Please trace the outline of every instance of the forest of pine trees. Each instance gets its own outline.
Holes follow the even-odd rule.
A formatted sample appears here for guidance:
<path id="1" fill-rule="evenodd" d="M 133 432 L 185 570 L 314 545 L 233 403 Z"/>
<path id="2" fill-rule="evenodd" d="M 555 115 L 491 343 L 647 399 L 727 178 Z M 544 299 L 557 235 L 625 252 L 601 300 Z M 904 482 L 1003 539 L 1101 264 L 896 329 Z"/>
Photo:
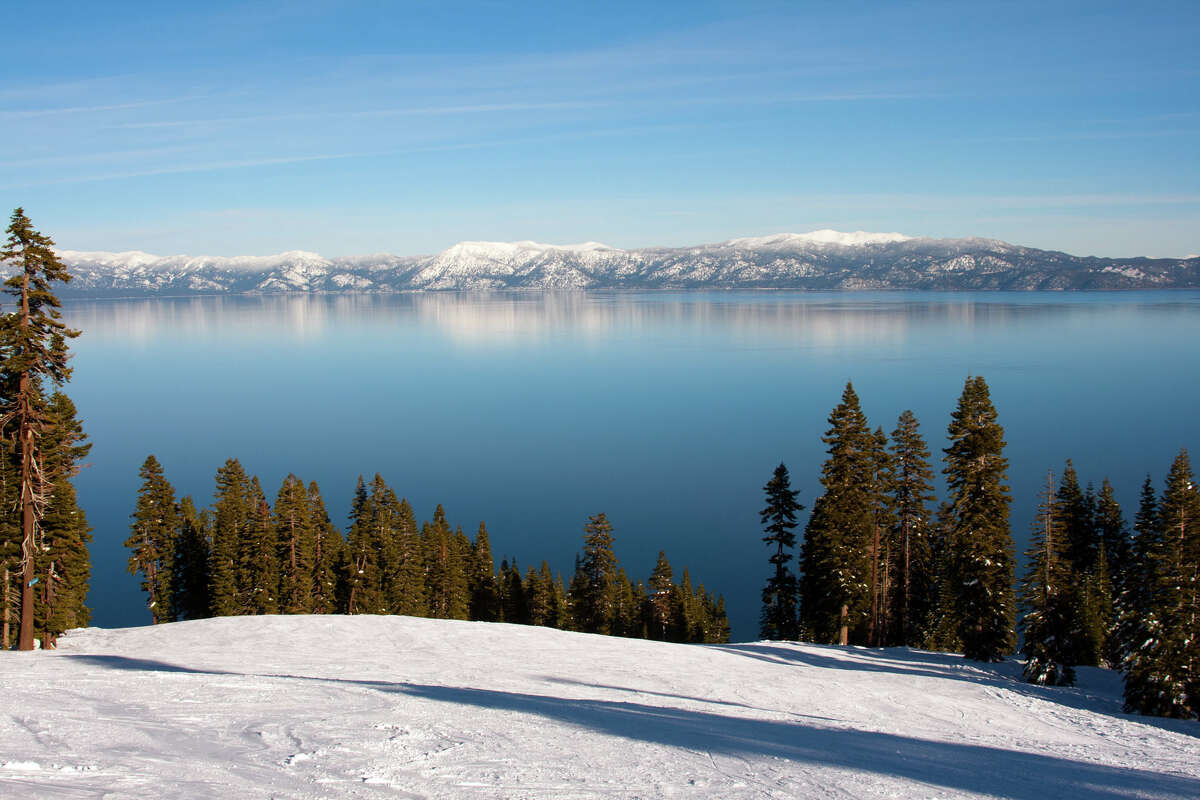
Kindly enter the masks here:
<path id="1" fill-rule="evenodd" d="M 786 467 L 781 464 L 764 488 L 768 505 L 761 513 L 772 572 L 763 591 L 762 637 L 874 646 L 909 646 L 962 653 L 975 660 L 996 661 L 1015 651 L 1019 629 L 1027 681 L 1048 685 L 1072 685 L 1076 666 L 1100 666 L 1123 670 L 1127 711 L 1188 718 L 1200 715 L 1200 498 L 1186 450 L 1172 464 L 1160 496 L 1147 476 L 1131 537 L 1110 481 L 1084 487 L 1069 459 L 1058 481 L 1049 473 L 1040 495 L 1019 593 L 1020 623 L 1014 582 L 1015 554 L 1008 523 L 1010 502 L 1003 434 L 984 379 L 969 377 L 948 426 L 943 462 L 948 496 L 936 511 L 929 452 L 912 411 L 902 413 L 890 438 L 870 428 L 851 383 L 829 417 L 827 459 L 820 474 L 824 493 L 816 499 L 800 545 L 798 582 L 790 569 L 798 505 Z M 791 586 L 799 601 L 785 596 Z"/>
<path id="2" fill-rule="evenodd" d="M 568 587 L 545 561 L 522 572 L 515 559 L 504 558 L 497 570 L 486 525 L 481 522 L 473 540 L 458 526 L 452 527 L 440 504 L 430 520 L 419 524 L 408 501 L 397 496 L 380 475 L 356 484 L 346 536 L 330 521 L 318 487 L 289 474 L 270 505 L 259 482 L 232 458 L 217 470 L 212 508 L 198 512 L 191 497 L 179 499 L 153 454 L 141 467 L 142 480 L 127 542 L 130 572 L 140 575 L 153 622 L 231 615 L 336 613 L 353 614 L 399 614 L 446 619 L 512 622 L 603 634 L 678 642 L 726 642 L 730 634 L 723 599 L 694 584 L 686 568 L 679 579 L 662 551 L 648 581 L 632 581 L 619 564 L 613 548 L 613 528 L 603 513 L 591 517 L 585 525 L 583 547 Z"/>

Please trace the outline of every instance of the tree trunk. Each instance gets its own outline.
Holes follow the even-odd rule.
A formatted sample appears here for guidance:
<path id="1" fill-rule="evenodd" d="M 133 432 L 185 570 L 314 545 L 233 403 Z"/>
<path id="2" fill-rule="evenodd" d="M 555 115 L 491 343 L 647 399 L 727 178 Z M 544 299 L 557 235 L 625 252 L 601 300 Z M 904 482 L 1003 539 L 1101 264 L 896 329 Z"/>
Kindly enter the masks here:
<path id="1" fill-rule="evenodd" d="M 10 572 L 6 564 L 3 571 L 3 609 L 2 632 L 2 648 L 5 652 L 10 648 L 11 603 L 12 594 L 10 580 Z"/>
<path id="2" fill-rule="evenodd" d="M 840 617 L 841 621 L 839 636 L 839 644 L 843 646 L 848 645 L 848 605 L 844 603 L 841 607 L 841 613 Z"/>

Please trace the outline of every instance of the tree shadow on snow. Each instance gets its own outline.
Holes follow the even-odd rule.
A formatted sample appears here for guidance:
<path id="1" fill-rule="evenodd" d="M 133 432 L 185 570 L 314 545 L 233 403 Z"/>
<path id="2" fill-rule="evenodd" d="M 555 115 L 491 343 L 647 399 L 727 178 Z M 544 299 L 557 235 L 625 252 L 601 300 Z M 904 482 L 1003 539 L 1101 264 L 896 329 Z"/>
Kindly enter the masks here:
<path id="1" fill-rule="evenodd" d="M 1005 690 L 1012 693 L 1075 709 L 1133 721 L 1181 734 L 1200 738 L 1200 726 L 1193 722 L 1125 713 L 1120 702 L 1108 694 L 1097 694 L 1084 687 L 1053 687 L 1031 684 L 1022 679 L 1020 664 L 1014 661 L 994 663 L 973 662 L 957 654 L 915 651 L 904 648 L 872 648 L 806 644 L 802 650 L 792 644 L 719 644 L 715 649 L 776 664 L 835 669 L 843 674 L 848 670 L 957 680 Z M 818 648 L 829 651 L 829 655 L 818 652 Z"/>
<path id="2" fill-rule="evenodd" d="M 345 685 L 441 702 L 536 715 L 618 737 L 696 751 L 735 756 L 758 756 L 871 773 L 949 789 L 1023 800 L 1088 797 L 1103 800 L 1125 800 L 1148 796 L 1192 799 L 1200 796 L 1200 779 L 1142 769 L 1106 766 L 1060 757 L 971 744 L 927 740 L 894 734 L 825 727 L 809 721 L 751 719 L 711 712 L 606 700 L 591 700 L 462 687 L 298 675 L 271 675 L 190 668 L 157 661 L 113 655 L 63 654 L 67 658 L 119 670 L 286 679 Z"/>

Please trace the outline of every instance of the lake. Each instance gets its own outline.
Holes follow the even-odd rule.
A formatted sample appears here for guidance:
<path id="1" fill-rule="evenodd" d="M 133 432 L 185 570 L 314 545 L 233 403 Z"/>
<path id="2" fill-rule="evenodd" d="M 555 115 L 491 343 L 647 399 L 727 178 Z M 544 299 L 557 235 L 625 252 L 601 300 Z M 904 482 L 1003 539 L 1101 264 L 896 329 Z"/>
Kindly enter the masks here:
<path id="1" fill-rule="evenodd" d="M 1200 448 L 1199 291 L 1118 293 L 850 293 L 442 294 L 232 297 L 68 302 L 63 316 L 85 333 L 73 343 L 75 375 L 68 388 L 94 446 L 76 487 L 93 528 L 92 624 L 120 627 L 150 622 L 137 578 L 126 573 L 125 541 L 146 454 L 156 454 L 177 492 L 210 504 L 215 470 L 231 456 L 260 477 L 270 500 L 289 471 L 318 482 L 335 523 L 345 521 L 356 478 L 380 473 L 427 520 L 439 502 L 470 535 L 486 520 L 497 562 L 506 554 L 524 566 L 547 560 L 568 579 L 588 516 L 604 510 L 613 524 L 617 556 L 632 577 L 646 579 L 661 548 L 677 569 L 725 596 L 736 639 L 755 639 L 761 589 L 770 569 L 758 519 L 763 485 L 783 460 L 806 507 L 818 494 L 826 417 L 852 379 L 871 424 L 891 432 L 901 411 L 912 408 L 937 459 L 952 410 L 968 374 L 985 376 L 1007 436 L 1015 540 L 1023 552 L 1038 489 L 1047 472 L 1072 457 L 1084 483 L 1110 477 L 1130 521 L 1147 471 L 1159 486 L 1179 447 Z"/>

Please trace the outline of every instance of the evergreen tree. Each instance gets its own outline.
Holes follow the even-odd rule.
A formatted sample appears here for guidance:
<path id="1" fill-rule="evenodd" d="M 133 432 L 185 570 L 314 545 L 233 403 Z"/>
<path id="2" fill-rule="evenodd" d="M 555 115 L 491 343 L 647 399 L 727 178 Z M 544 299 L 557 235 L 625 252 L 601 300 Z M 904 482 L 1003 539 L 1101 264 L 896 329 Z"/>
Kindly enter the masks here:
<path id="1" fill-rule="evenodd" d="M 74 404 L 62 392 L 55 392 L 50 398 L 47 409 L 48 425 L 42 436 L 43 453 L 42 470 L 52 488 L 40 524 L 41 546 L 37 554 L 36 570 L 41 590 L 37 595 L 35 623 L 45 647 L 53 648 L 59 635 L 72 628 L 87 626 L 91 611 L 85 606 L 91 569 L 88 548 L 91 539 L 90 529 L 83 511 L 79 507 L 71 479 L 77 472 L 77 463 L 85 457 L 91 448 L 77 418 Z"/>
<path id="2" fill-rule="evenodd" d="M 239 461 L 230 458 L 217 472 L 209 566 L 210 584 L 210 616 L 227 616 L 245 613 L 248 602 L 241 591 L 239 561 L 240 550 L 254 509 L 251 503 L 250 482 Z"/>
<path id="3" fill-rule="evenodd" d="M 1009 527 L 1010 492 L 1006 482 L 1007 459 L 1003 458 L 1004 439 L 986 383 L 982 377 L 968 377 L 948 429 L 949 446 L 945 450 L 945 473 L 953 521 L 950 533 L 948 570 L 954 597 L 959 637 L 966 657 L 977 660 L 994 662 L 1013 650 L 1016 607 L 1013 590 L 1014 548 Z"/>
<path id="4" fill-rule="evenodd" d="M 1121 669 L 1127 669 L 1134 653 L 1148 637 L 1146 627 L 1148 622 L 1146 615 L 1150 607 L 1157 576 L 1154 559 L 1161 545 L 1161 533 L 1158 521 L 1157 498 L 1151 477 L 1148 473 L 1141 487 L 1138 511 L 1135 516 L 1134 531 L 1122 577 L 1122 588 L 1117 600 L 1117 638 L 1119 642 Z"/>
<path id="5" fill-rule="evenodd" d="M 931 603 L 929 613 L 922 627 L 921 644 L 923 649 L 947 652 L 961 652 L 963 648 L 959 632 L 959 616 L 957 600 L 957 587 L 954 582 L 952 559 L 953 555 L 952 540 L 955 522 L 953 511 L 948 503 L 943 502 L 939 507 L 932 530 L 930 561 L 935 565 L 933 573 L 934 579 L 931 587 Z"/>
<path id="6" fill-rule="evenodd" d="M 16 497 L 13 506 L 21 514 L 19 561 L 8 568 L 20 567 L 20 624 L 17 647 L 22 650 L 34 649 L 35 611 L 35 585 L 42 577 L 38 561 L 47 564 L 47 583 L 40 589 L 43 597 L 56 593 L 55 564 L 60 554 L 53 551 L 41 527 L 54 494 L 56 477 L 45 468 L 51 454 L 44 442 L 61 420 L 46 396 L 47 383 L 58 387 L 70 378 L 66 340 L 80 335 L 61 322 L 60 302 L 50 289 L 52 282 L 68 282 L 72 279 L 53 250 L 54 241 L 36 231 L 20 207 L 12 213 L 6 241 L 0 252 L 0 262 L 16 272 L 4 282 L 5 292 L 16 298 L 17 310 L 0 321 L 0 430 L 11 449 Z M 86 547 L 85 530 L 77 541 L 75 547 Z"/>
<path id="7" fill-rule="evenodd" d="M 766 506 L 760 511 L 760 521 L 764 529 L 763 542 L 774 549 L 768 560 L 774 568 L 774 573 L 768 580 L 762 594 L 763 606 L 760 625 L 760 638 L 772 640 L 786 640 L 798 638 L 796 598 L 797 600 L 797 581 L 789 565 L 793 556 L 791 550 L 795 545 L 796 514 L 804 507 L 796 501 L 799 492 L 790 489 L 790 479 L 786 466 L 781 462 L 775 470 L 772 478 L 763 488 L 766 498 Z M 664 616 L 661 620 L 665 632 L 667 621 Z"/>
<path id="8" fill-rule="evenodd" d="M 143 480 L 132 519 L 131 534 L 124 545 L 132 550 L 127 569 L 132 574 L 142 573 L 142 588 L 147 594 L 153 624 L 174 621 L 172 578 L 174 574 L 174 561 L 181 525 L 174 490 L 165 477 L 161 466 L 153 455 L 148 455 L 138 473 Z"/>
<path id="9" fill-rule="evenodd" d="M 277 495 L 273 511 L 274 536 L 278 549 L 279 577 L 279 612 L 286 614 L 308 614 L 314 611 L 314 573 L 316 550 L 316 535 L 308 490 L 302 480 L 290 473 L 284 480 Z"/>
<path id="10" fill-rule="evenodd" d="M 309 517 L 313 538 L 313 558 L 311 582 L 312 613 L 329 614 L 339 611 L 338 600 L 339 575 L 344 574 L 345 567 L 344 554 L 344 541 L 340 532 L 331 522 L 317 483 L 313 481 L 307 488 Z"/>
<path id="11" fill-rule="evenodd" d="M 185 496 L 179 503 L 179 530 L 175 538 L 175 549 L 172 561 L 171 599 L 172 615 L 175 620 L 208 618 L 211 609 L 209 567 L 210 560 L 209 545 L 209 519 L 206 511 L 197 511 L 191 496 Z"/>
<path id="12" fill-rule="evenodd" d="M 1157 535 L 1147 548 L 1147 575 L 1154 580 L 1147 592 L 1146 605 L 1141 611 L 1140 639 L 1125 660 L 1125 701 L 1127 710 L 1156 715 L 1189 718 L 1200 715 L 1200 490 L 1196 485 L 1187 451 L 1183 450 L 1175 459 L 1168 474 L 1164 491 L 1157 507 Z"/>
<path id="13" fill-rule="evenodd" d="M 848 382 L 841 400 L 829 417 L 830 428 L 822 440 L 828 445 L 828 457 L 823 466 L 821 481 L 825 492 L 816 502 L 806 530 L 802 556 L 801 611 L 803 628 L 815 641 L 862 644 L 868 641 L 871 609 L 872 551 L 877 505 L 877 441 L 870 431 L 853 387 Z"/>
<path id="14" fill-rule="evenodd" d="M 554 589 L 552 579 L 548 580 L 548 569 L 545 561 L 543 563 L 544 570 L 536 570 L 532 566 L 527 568 L 522 587 L 523 595 L 526 601 L 526 607 L 529 624 L 539 626 L 549 626 L 553 608 L 553 599 Z"/>
<path id="15" fill-rule="evenodd" d="M 468 581 L 468 588 L 470 595 L 469 617 L 473 620 L 488 621 L 497 621 L 501 614 L 495 572 L 495 566 L 490 547 L 490 542 L 486 525 L 481 521 L 474 541 L 472 545 Z M 547 586 L 547 590 L 552 594 L 552 586 Z M 541 621 L 533 624 L 547 624 Z"/>
<path id="16" fill-rule="evenodd" d="M 590 517 L 584 528 L 584 549 L 577 567 L 577 581 L 573 579 L 571 601 L 576 625 L 582 632 L 611 634 L 617 607 L 617 560 L 612 548 L 613 543 L 612 528 L 605 514 L 601 512 Z"/>
<path id="17" fill-rule="evenodd" d="M 247 525 L 239 542 L 238 555 L 239 594 L 243 599 L 241 613 L 254 615 L 273 614 L 280 612 L 278 595 L 280 568 L 277 537 L 272 520 L 272 514 L 259 480 L 256 476 L 251 479 L 249 499 L 251 511 Z"/>
<path id="18" fill-rule="evenodd" d="M 650 638 L 665 640 L 669 626 L 673 623 L 672 614 L 671 592 L 674 587 L 673 571 L 664 551 L 660 551 L 655 567 L 650 577 L 648 599 L 651 615 L 648 633 Z M 784 480 L 786 486 L 786 469 L 784 469 Z M 793 580 L 793 596 L 794 594 L 794 578 Z"/>
<path id="19" fill-rule="evenodd" d="M 1070 544 L 1063 518 L 1062 493 L 1055 494 L 1052 472 L 1048 477 L 1033 527 L 1030 550 L 1026 553 L 1030 568 L 1022 583 L 1021 602 L 1025 614 L 1021 622 L 1024 638 L 1022 652 L 1026 659 L 1024 674 L 1028 682 L 1045 685 L 1073 685 L 1075 680 L 1075 612 L 1071 607 L 1074 572 L 1070 557 Z"/>
<path id="20" fill-rule="evenodd" d="M 359 476 L 351 511 L 351 525 L 347 537 L 346 583 L 348 588 L 347 614 L 372 614 L 387 613 L 387 601 L 384 590 L 385 576 L 388 564 L 393 559 L 392 547 L 394 540 L 390 526 L 392 522 L 386 508 L 379 507 L 386 494 L 386 484 L 380 475 L 376 473 L 369 494 L 361 475 Z"/>
<path id="21" fill-rule="evenodd" d="M 900 415 L 892 437 L 891 459 L 892 467 L 891 498 L 895 524 L 890 536 L 894 542 L 894 569 L 889 616 L 893 620 L 887 642 L 891 645 L 916 645 L 920 640 L 921 628 L 937 598 L 933 591 L 935 564 L 932 557 L 932 530 L 928 508 L 934 501 L 929 451 L 919 431 L 919 424 L 914 414 L 907 410 Z"/>
<path id="22" fill-rule="evenodd" d="M 529 615 L 524 586 L 518 565 L 515 559 L 510 563 L 506 557 L 501 563 L 500 576 L 500 598 L 502 613 L 502 621 L 513 624 L 529 624 Z"/>
<path id="23" fill-rule="evenodd" d="M 394 554 L 397 562 L 391 574 L 390 593 L 390 606 L 393 613 L 411 616 L 425 616 L 428 612 L 428 601 L 426 595 L 425 557 L 420 534 L 413 511 L 407 499 L 402 499 L 397 507 L 396 542 Z"/>
<path id="24" fill-rule="evenodd" d="M 873 646 L 880 646 L 888 640 L 891 621 L 888 612 L 887 599 L 891 591 L 893 556 L 896 548 L 891 533 L 895 520 L 891 499 L 893 476 L 886 435 L 881 428 L 877 428 L 869 441 L 869 453 L 872 470 L 868 489 L 871 503 L 870 580 L 870 605 L 867 634 L 867 643 Z"/>

